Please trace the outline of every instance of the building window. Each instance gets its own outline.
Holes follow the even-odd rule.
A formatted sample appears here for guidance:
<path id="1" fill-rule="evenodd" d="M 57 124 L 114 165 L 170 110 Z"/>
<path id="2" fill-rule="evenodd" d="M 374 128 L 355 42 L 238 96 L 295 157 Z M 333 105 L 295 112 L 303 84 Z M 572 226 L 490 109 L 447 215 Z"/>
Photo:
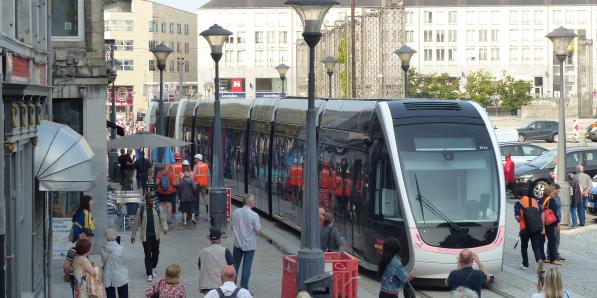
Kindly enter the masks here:
<path id="1" fill-rule="evenodd" d="M 532 24 L 533 21 L 532 16 L 532 11 L 528 10 L 523 10 L 522 13 L 522 24 L 524 25 L 528 25 Z"/>
<path id="2" fill-rule="evenodd" d="M 174 34 L 174 23 L 169 23 L 169 32 L 170 34 Z"/>
<path id="3" fill-rule="evenodd" d="M 237 43 L 240 44 L 244 44 L 246 41 L 246 33 L 244 31 L 241 31 L 237 32 Z"/>
<path id="4" fill-rule="evenodd" d="M 453 48 L 452 49 L 448 49 L 448 61 L 452 62 L 456 60 L 456 52 L 457 50 Z"/>
<path id="5" fill-rule="evenodd" d="M 276 32 L 274 31 L 268 31 L 267 34 L 267 43 L 271 45 L 272 44 L 276 43 Z"/>
<path id="6" fill-rule="evenodd" d="M 510 63 L 511 65 L 515 65 L 519 64 L 519 49 L 514 47 L 511 47 L 509 51 L 509 57 Z"/>
<path id="7" fill-rule="evenodd" d="M 244 50 L 240 50 L 238 51 L 237 52 L 237 60 L 238 66 L 246 66 L 246 51 Z"/>
<path id="8" fill-rule="evenodd" d="M 492 10 L 494 11 L 491 11 L 491 21 L 492 25 L 499 25 L 501 21 L 500 11 L 496 10 Z"/>
<path id="9" fill-rule="evenodd" d="M 174 72 L 175 68 L 175 63 L 174 61 L 170 61 L 169 71 L 172 72 Z"/>
<path id="10" fill-rule="evenodd" d="M 263 13 L 256 13 L 255 16 L 255 26 L 257 27 L 261 27 L 265 26 L 266 22 L 265 18 L 265 14 Z"/>
<path id="11" fill-rule="evenodd" d="M 466 49 L 466 58 L 467 62 L 472 62 L 476 61 L 476 55 L 475 48 L 470 47 Z"/>
<path id="12" fill-rule="evenodd" d="M 284 12 L 282 13 L 278 13 L 278 23 L 280 27 L 285 27 L 289 25 L 289 20 L 293 19 L 292 18 L 288 16 L 288 14 Z"/>
<path id="13" fill-rule="evenodd" d="M 479 61 L 485 61 L 489 60 L 487 59 L 488 57 L 487 48 L 479 48 L 478 54 L 479 52 L 478 58 L 479 56 Z"/>
<path id="14" fill-rule="evenodd" d="M 414 42 L 414 30 L 407 30 L 406 33 L 406 42 L 412 42 L 410 43 Z"/>
<path id="15" fill-rule="evenodd" d="M 62 124 L 67 125 L 75 131 L 82 135 L 83 133 L 83 100 L 79 98 L 52 98 L 52 105 L 53 121 Z"/>
<path id="16" fill-rule="evenodd" d="M 560 10 L 554 10 L 553 13 L 553 25 L 562 25 L 563 15 L 562 11 Z"/>
<path id="17" fill-rule="evenodd" d="M 177 33 L 178 35 L 182 34 L 182 26 L 181 24 L 177 24 Z"/>
<path id="18" fill-rule="evenodd" d="M 133 40 L 116 40 L 115 43 L 115 50 L 118 51 L 133 51 L 134 49 L 133 44 Z"/>
<path id="19" fill-rule="evenodd" d="M 543 48 L 537 47 L 539 48 L 534 48 L 534 64 L 537 65 L 543 65 Z"/>
<path id="20" fill-rule="evenodd" d="M 433 24 L 433 15 L 431 11 L 424 11 L 424 24 Z"/>
<path id="21" fill-rule="evenodd" d="M 445 31 L 443 30 L 437 30 L 436 33 L 436 40 L 438 43 L 442 43 L 445 42 Z"/>
<path id="22" fill-rule="evenodd" d="M 79 40 L 84 38 L 84 0 L 64 0 L 62 1 L 51 1 L 51 15 L 52 37 L 55 39 L 70 40 L 74 39 Z M 17 3 L 17 8 L 23 5 L 19 0 Z M 7 18 L 10 16 L 3 14 L 2 18 Z M 106 31 L 111 28 L 111 26 L 107 26 Z"/>
<path id="23" fill-rule="evenodd" d="M 457 30 L 449 30 L 448 33 L 448 42 L 457 42 Z"/>
<path id="24" fill-rule="evenodd" d="M 574 11 L 570 10 L 566 10 L 565 13 L 565 24 L 568 25 L 574 24 L 575 14 L 574 16 Z M 578 17 L 580 17 L 579 15 Z"/>
<path id="25" fill-rule="evenodd" d="M 405 15 L 406 25 L 412 25 L 414 22 L 414 12 L 410 11 L 411 12 L 406 12 Z"/>
<path id="26" fill-rule="evenodd" d="M 519 32 L 517 29 L 510 29 L 509 32 L 509 38 L 510 42 L 516 43 L 520 41 L 520 37 Z"/>
<path id="27" fill-rule="evenodd" d="M 482 42 L 486 42 L 488 41 L 487 36 L 488 38 L 487 34 L 487 30 L 479 30 L 479 40 L 477 41 Z"/>
<path id="28" fill-rule="evenodd" d="M 161 25 L 161 31 L 162 33 L 166 33 L 166 22 L 162 22 Z"/>
<path id="29" fill-rule="evenodd" d="M 534 40 L 536 43 L 540 43 L 545 41 L 545 34 L 544 34 L 542 29 L 535 29 L 534 32 Z"/>
<path id="30" fill-rule="evenodd" d="M 575 19 L 577 20 L 577 24 L 587 24 L 588 17 L 587 16 L 587 11 L 583 10 L 578 10 L 576 13 Z M 568 18 L 568 13 L 567 16 Z"/>
<path id="31" fill-rule="evenodd" d="M 148 48 L 149 49 L 151 49 L 155 47 L 156 45 L 157 47 L 157 41 L 149 41 Z"/>
<path id="32" fill-rule="evenodd" d="M 224 55 L 224 59 L 225 65 L 229 66 L 233 65 L 235 56 L 233 50 L 225 50 Z"/>
<path id="33" fill-rule="evenodd" d="M 493 47 L 491 50 L 491 61 L 499 61 L 500 59 L 500 48 L 496 47 Z"/>
<path id="34" fill-rule="evenodd" d="M 265 38 L 264 33 L 266 32 L 260 31 L 256 31 L 255 34 L 255 43 L 258 44 L 263 44 L 265 42 Z"/>
<path id="35" fill-rule="evenodd" d="M 124 59 L 125 60 L 115 59 L 120 66 L 120 70 L 127 71 L 133 71 L 134 69 L 134 60 L 130 60 Z"/>
<path id="36" fill-rule="evenodd" d="M 158 32 L 158 22 L 157 20 L 153 20 L 148 22 L 148 31 L 151 32 Z"/>
<path id="37" fill-rule="evenodd" d="M 522 42 L 527 43 L 528 43 L 532 42 L 533 38 L 533 31 L 528 29 L 524 29 L 526 30 L 522 30 Z"/>
<path id="38" fill-rule="evenodd" d="M 185 54 L 189 54 L 189 44 L 190 43 L 186 42 L 184 44 L 184 52 Z"/>
<path id="39" fill-rule="evenodd" d="M 431 30 L 425 30 L 424 33 L 424 42 L 432 42 L 433 34 L 432 35 L 433 31 Z"/>
<path id="40" fill-rule="evenodd" d="M 543 25 L 543 18 L 544 18 L 543 14 L 541 10 L 535 10 L 534 13 L 534 24 L 537 25 Z"/>
<path id="41" fill-rule="evenodd" d="M 133 21 L 131 20 L 109 20 L 110 24 L 106 26 L 106 31 L 127 31 L 132 32 L 133 30 Z"/>
<path id="42" fill-rule="evenodd" d="M 261 50 L 257 50 L 256 52 L 255 50 L 255 66 L 265 66 L 266 55 L 265 51 Z"/>
<path id="43" fill-rule="evenodd" d="M 527 65 L 531 64 L 531 49 L 526 47 L 524 48 L 522 48 L 522 64 Z"/>
<path id="44" fill-rule="evenodd" d="M 476 12 L 474 11 L 466 11 L 466 24 L 468 25 L 472 25 L 476 24 Z"/>
<path id="45" fill-rule="evenodd" d="M 448 24 L 453 25 L 457 24 L 457 11 L 449 11 L 448 14 Z"/>
<path id="46" fill-rule="evenodd" d="M 287 42 L 287 31 L 280 31 L 279 34 L 279 43 L 282 44 L 286 44 Z"/>
<path id="47" fill-rule="evenodd" d="M 491 32 L 491 42 L 499 42 L 499 30 L 497 29 L 492 29 Z"/>
<path id="48" fill-rule="evenodd" d="M 280 51 L 279 52 L 279 62 L 282 63 L 287 63 L 288 61 L 287 55 L 287 51 L 286 50 L 282 50 Z"/>
<path id="49" fill-rule="evenodd" d="M 484 25 L 488 24 L 490 20 L 489 19 L 489 12 L 487 11 L 479 11 L 478 15 L 479 23 L 480 25 Z"/>
<path id="50" fill-rule="evenodd" d="M 184 71 L 188 73 L 190 70 L 190 62 L 186 61 L 188 62 L 184 62 Z"/>
<path id="51" fill-rule="evenodd" d="M 181 51 L 180 42 L 176 42 L 176 51 L 177 53 L 181 53 Z"/>
<path id="52" fill-rule="evenodd" d="M 436 49 L 436 61 L 445 61 L 445 49 Z"/>
<path id="53" fill-rule="evenodd" d="M 156 71 L 157 69 L 157 64 L 156 60 L 149 60 L 148 63 L 148 67 L 149 65 L 148 70 L 151 71 Z"/>
<path id="54" fill-rule="evenodd" d="M 466 33 L 466 41 L 469 42 L 475 42 L 475 30 L 467 30 Z"/>
<path id="55" fill-rule="evenodd" d="M 226 37 L 225 43 L 229 43 L 233 44 L 234 42 L 234 36 L 231 35 L 231 36 Z"/>
<path id="56" fill-rule="evenodd" d="M 434 50 L 431 49 L 424 49 L 424 61 L 432 61 L 433 59 L 432 51 Z"/>
<path id="57" fill-rule="evenodd" d="M 184 24 L 184 35 L 188 35 L 187 36 L 190 34 L 189 31 L 189 26 L 188 24 Z"/>
<path id="58" fill-rule="evenodd" d="M 519 22 L 520 19 L 520 15 L 518 10 L 511 10 L 509 16 L 509 21 L 510 25 L 517 25 L 521 22 Z"/>
<path id="59" fill-rule="evenodd" d="M 169 46 L 172 51 L 176 50 L 175 49 L 175 45 L 174 42 L 170 42 L 170 46 Z"/>

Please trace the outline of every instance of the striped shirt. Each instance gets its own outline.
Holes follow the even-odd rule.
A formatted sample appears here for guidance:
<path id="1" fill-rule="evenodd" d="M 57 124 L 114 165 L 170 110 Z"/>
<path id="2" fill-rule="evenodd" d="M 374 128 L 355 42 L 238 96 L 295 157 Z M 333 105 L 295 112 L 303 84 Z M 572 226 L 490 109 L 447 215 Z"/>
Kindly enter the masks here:
<path id="1" fill-rule="evenodd" d="M 259 217 L 257 213 L 247 206 L 243 206 L 242 208 L 236 209 L 232 215 L 231 222 L 232 220 L 232 227 L 235 237 L 235 243 L 234 245 L 244 251 L 248 251 L 255 250 L 257 242 L 256 235 L 257 231 L 261 230 L 261 226 Z"/>

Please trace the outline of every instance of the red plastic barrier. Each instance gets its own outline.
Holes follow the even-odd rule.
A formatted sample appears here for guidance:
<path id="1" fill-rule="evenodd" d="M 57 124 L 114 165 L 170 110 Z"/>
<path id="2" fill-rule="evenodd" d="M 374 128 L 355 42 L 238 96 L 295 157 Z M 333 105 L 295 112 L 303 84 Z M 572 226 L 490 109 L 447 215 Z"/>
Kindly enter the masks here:
<path id="1" fill-rule="evenodd" d="M 358 259 L 345 252 L 328 252 L 324 254 L 325 270 L 333 273 L 333 298 L 356 298 L 358 293 Z M 283 266 L 282 289 L 281 298 L 292 298 L 296 297 L 296 282 L 297 264 L 295 255 L 283 256 Z"/>

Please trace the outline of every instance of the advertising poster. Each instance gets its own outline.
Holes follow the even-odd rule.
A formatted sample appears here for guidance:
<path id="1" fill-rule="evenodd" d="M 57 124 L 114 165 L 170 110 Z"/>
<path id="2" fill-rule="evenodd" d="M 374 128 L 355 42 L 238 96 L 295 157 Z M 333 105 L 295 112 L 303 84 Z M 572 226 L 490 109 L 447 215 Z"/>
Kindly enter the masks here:
<path id="1" fill-rule="evenodd" d="M 68 238 L 72 224 L 71 218 L 52 218 L 52 242 L 52 259 L 64 259 L 68 250 L 74 245 L 69 242 Z"/>

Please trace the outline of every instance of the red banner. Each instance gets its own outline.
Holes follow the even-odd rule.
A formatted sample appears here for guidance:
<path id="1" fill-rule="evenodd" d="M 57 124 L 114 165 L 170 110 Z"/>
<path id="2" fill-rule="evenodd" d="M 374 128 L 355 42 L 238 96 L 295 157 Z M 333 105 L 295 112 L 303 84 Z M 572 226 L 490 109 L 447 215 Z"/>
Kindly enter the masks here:
<path id="1" fill-rule="evenodd" d="M 232 78 L 231 81 L 231 92 L 243 92 L 243 79 L 241 78 Z"/>
<path id="2" fill-rule="evenodd" d="M 13 76 L 15 76 L 27 78 L 29 77 L 29 62 L 27 59 L 21 58 L 17 56 L 12 56 L 12 72 Z"/>

